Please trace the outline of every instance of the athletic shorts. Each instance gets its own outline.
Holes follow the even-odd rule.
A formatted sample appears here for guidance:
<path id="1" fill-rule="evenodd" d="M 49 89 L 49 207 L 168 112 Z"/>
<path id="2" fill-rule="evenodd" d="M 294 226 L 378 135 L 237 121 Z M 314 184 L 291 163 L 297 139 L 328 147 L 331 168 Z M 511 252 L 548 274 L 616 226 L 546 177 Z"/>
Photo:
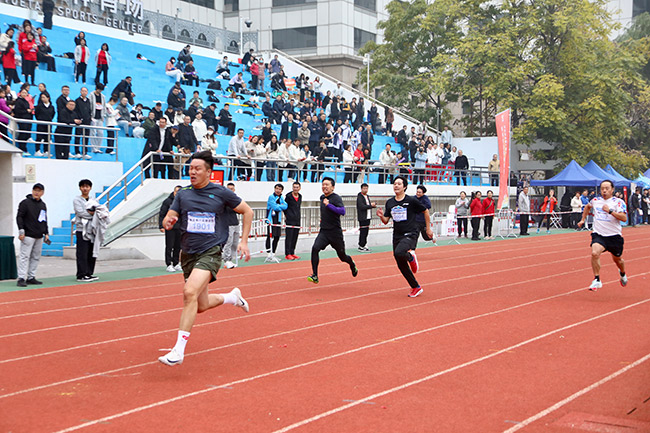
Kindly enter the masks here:
<path id="1" fill-rule="evenodd" d="M 222 264 L 222 245 L 217 245 L 203 252 L 194 254 L 188 254 L 181 250 L 180 258 L 185 280 L 188 279 L 193 269 L 200 269 L 210 271 L 211 275 L 210 283 L 216 280 L 216 276 Z"/>
<path id="2" fill-rule="evenodd" d="M 602 245 L 605 249 L 605 251 L 609 251 L 613 256 L 618 257 L 622 255 L 624 247 L 624 240 L 621 235 L 607 236 L 603 236 L 593 231 L 591 235 L 592 239 L 591 245 L 595 244 L 594 243 Z"/>

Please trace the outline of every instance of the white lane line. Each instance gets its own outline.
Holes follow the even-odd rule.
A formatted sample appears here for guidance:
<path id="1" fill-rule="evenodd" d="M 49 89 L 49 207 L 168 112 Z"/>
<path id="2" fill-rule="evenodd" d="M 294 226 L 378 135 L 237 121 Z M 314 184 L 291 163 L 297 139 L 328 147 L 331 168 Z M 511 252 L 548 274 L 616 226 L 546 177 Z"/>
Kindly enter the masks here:
<path id="1" fill-rule="evenodd" d="M 94 292 L 87 292 L 36 298 L 28 298 L 12 301 L 0 302 L 0 306 L 10 304 L 14 304 L 50 300 L 64 298 L 83 296 L 94 296 L 98 294 L 113 293 L 124 291 L 138 290 L 139 291 L 147 289 L 165 286 L 182 284 L 182 282 L 175 282 L 171 283 L 165 283 L 110 290 L 106 290 Z M 458 256 L 445 256 L 442 260 L 453 260 L 486 255 L 492 255 L 494 251 L 482 253 L 465 254 Z M 438 256 L 439 250 L 426 251 L 433 246 L 425 247 L 425 251 L 418 255 L 424 258 L 430 256 Z M 525 247 L 501 250 L 500 253 L 523 251 L 530 250 L 531 245 L 528 242 Z M 223 283 L 230 279 L 240 279 L 242 275 L 223 275 L 217 279 Z M 286 273 L 286 269 L 274 270 L 264 271 L 265 275 L 276 273 Z M 323 269 L 331 267 L 339 267 L 338 261 L 332 264 L 324 263 Z M 33 289 L 28 291 L 15 292 L 4 292 L 13 294 L 20 293 L 37 294 L 33 291 L 39 289 Z M 140 279 L 155 278 L 163 276 L 168 276 L 166 273 L 161 275 L 152 277 L 143 277 Z M 485 246 L 488 244 L 471 244 L 476 247 Z M 562 244 L 567 245 L 578 244 L 578 241 Z M 305 264 L 309 264 L 308 260 L 294 263 Z M 376 254 L 383 254 L 390 251 L 380 253 L 373 253 L 365 256 L 372 256 Z M 273 280 L 278 282 L 285 281 L 289 281 L 292 279 L 285 279 L 281 280 Z M 46 287 L 42 289 L 52 289 L 57 287 Z M 333 274 L 340 273 L 335 271 Z M 132 281 L 130 280 L 120 280 L 123 281 Z M 71 287 L 69 286 L 60 286 L 63 287 Z M 4 293 L 0 292 L 0 296 Z M 635 241 L 628 241 L 630 243 Z M 539 238 L 533 239 L 538 240 Z"/>
<path id="2" fill-rule="evenodd" d="M 284 433 L 358 405 L 364 402 L 374 400 L 387 395 L 433 379 L 443 375 L 478 363 L 537 341 L 552 335 L 614 314 L 650 302 L 650 298 L 636 303 L 571 324 L 545 333 L 510 346 L 490 354 L 455 366 L 410 382 L 383 391 L 366 397 L 353 402 L 322 413 L 295 423 L 273 432 L 274 433 Z M 91 423 L 102 422 L 110 417 L 99 420 L 91 421 Z M 81 427 L 77 426 L 63 431 L 72 431 Z M 120 414 L 115 414 L 111 419 L 121 416 Z M 93 424 L 86 423 L 83 427 Z M 136 407 L 131 413 L 138 410 Z"/>
<path id="3" fill-rule="evenodd" d="M 509 429 L 505 430 L 504 433 L 512 433 L 525 427 L 535 421 L 551 413 L 574 400 L 581 396 L 606 383 L 628 371 L 649 360 L 650 358 L 650 354 L 648 354 L 643 357 L 606 377 L 588 386 L 559 402 L 540 412 L 517 424 Z"/>
<path id="4" fill-rule="evenodd" d="M 206 353 L 246 344 L 275 337 L 318 328 L 354 320 L 421 306 L 479 293 L 483 293 L 500 288 L 522 284 L 522 282 L 516 282 L 463 294 L 455 295 L 418 304 L 409 305 L 372 313 L 349 317 L 329 322 L 325 322 L 291 330 L 268 335 L 199 351 L 184 355 L 187 357 Z M 144 366 L 157 364 L 157 361 L 153 361 L 144 363 L 86 375 L 74 378 L 34 387 L 2 395 L 0 395 L 0 399 L 7 398 L 18 395 L 64 384 L 83 380 L 94 377 L 123 371 Z M 585 290 L 586 289 L 577 289 L 571 291 L 532 301 L 519 306 L 509 307 L 512 309 L 531 304 L 561 297 Z M 570 271 L 554 275 L 560 276 L 572 273 L 576 271 Z M 544 280 L 549 278 L 545 276 L 531 281 Z M 459 323 L 473 319 L 469 318 L 456 322 Z M 451 326 L 449 324 L 442 324 L 437 327 Z M 486 314 L 493 314 L 491 313 L 485 313 L 474 318 L 482 317 Z M 614 282 L 606 282 L 604 285 L 612 284 Z M 258 313 L 259 316 L 267 313 Z M 293 306 L 291 309 L 298 308 Z"/>
<path id="5" fill-rule="evenodd" d="M 299 364 L 231 382 L 217 387 L 212 386 L 204 389 L 160 401 L 74 426 L 61 430 L 55 433 L 66 433 L 140 412 L 187 398 L 195 396 L 228 386 L 232 386 L 283 373 L 326 361 L 374 347 L 397 341 L 445 327 L 475 319 L 480 317 L 484 317 L 515 309 L 541 301 L 537 300 L 531 302 L 471 317 L 396 337 L 380 342 Z M 296 423 L 279 430 L 273 433 L 283 433 L 310 423 L 317 420 L 355 406 L 407 388 L 443 375 L 483 361 L 539 340 L 562 331 L 632 308 L 650 301 L 650 298 L 642 301 L 569 325 L 545 333 L 490 354 L 455 366 L 433 374 L 372 395 Z M 568 293 L 573 293 L 584 289 L 578 289 Z M 554 295 L 552 298 L 565 295 Z"/>

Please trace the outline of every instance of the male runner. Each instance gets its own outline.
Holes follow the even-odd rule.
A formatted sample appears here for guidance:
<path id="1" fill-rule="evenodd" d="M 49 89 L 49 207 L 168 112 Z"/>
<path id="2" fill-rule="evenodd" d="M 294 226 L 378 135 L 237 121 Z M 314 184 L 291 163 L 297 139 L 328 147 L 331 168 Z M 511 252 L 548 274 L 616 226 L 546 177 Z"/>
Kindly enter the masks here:
<path id="1" fill-rule="evenodd" d="M 337 253 L 339 259 L 349 265 L 353 277 L 358 276 L 358 270 L 354 262 L 350 256 L 346 254 L 344 239 L 341 226 L 340 218 L 346 211 L 341 197 L 334 192 L 335 182 L 331 177 L 324 177 L 322 181 L 322 187 L 323 195 L 320 196 L 320 230 L 311 250 L 312 275 L 307 280 L 316 284 L 319 282 L 318 276 L 319 252 L 325 249 L 329 244 Z"/>
<path id="2" fill-rule="evenodd" d="M 393 249 L 394 257 L 400 271 L 411 287 L 408 297 L 418 297 L 423 291 L 413 274 L 418 271 L 419 266 L 415 252 L 421 227 L 416 220 L 416 216 L 421 213 L 424 217 L 424 225 L 428 238 L 433 239 L 433 233 L 431 229 L 428 209 L 415 197 L 406 195 L 408 180 L 403 176 L 397 176 L 393 183 L 393 189 L 395 193 L 395 197 L 389 199 L 386 203 L 385 209 L 377 208 L 377 215 L 385 225 L 393 218 Z"/>
<path id="3" fill-rule="evenodd" d="M 181 264 L 184 272 L 185 284 L 183 289 L 184 303 L 176 345 L 169 353 L 158 358 L 160 362 L 172 366 L 183 362 L 185 347 L 197 314 L 216 307 L 224 303 L 234 305 L 248 312 L 250 307 L 237 288 L 226 294 L 208 294 L 208 284 L 216 279 L 217 273 L 222 263 L 222 248 L 228 237 L 228 225 L 224 217 L 226 208 L 230 208 L 243 216 L 243 229 L 237 252 L 245 257 L 246 262 L 251 258 L 247 242 L 254 212 L 245 202 L 228 189 L 209 181 L 214 161 L 210 151 L 203 151 L 194 154 L 189 170 L 191 186 L 179 190 L 163 222 L 164 229 L 169 230 L 178 222 L 181 230 Z"/>
<path id="4" fill-rule="evenodd" d="M 613 197 L 614 185 L 611 180 L 603 180 L 600 185 L 601 196 L 593 198 L 584 208 L 582 218 L 578 223 L 578 227 L 582 227 L 589 212 L 593 210 L 593 228 L 591 246 L 592 250 L 591 257 L 591 264 L 595 277 L 588 290 L 595 291 L 603 287 L 600 278 L 600 257 L 603 252 L 609 251 L 615 264 L 619 268 L 621 286 L 626 286 L 628 281 L 625 271 L 625 265 L 622 256 L 624 244 L 620 222 L 627 222 L 627 211 L 625 202 L 619 198 Z"/>

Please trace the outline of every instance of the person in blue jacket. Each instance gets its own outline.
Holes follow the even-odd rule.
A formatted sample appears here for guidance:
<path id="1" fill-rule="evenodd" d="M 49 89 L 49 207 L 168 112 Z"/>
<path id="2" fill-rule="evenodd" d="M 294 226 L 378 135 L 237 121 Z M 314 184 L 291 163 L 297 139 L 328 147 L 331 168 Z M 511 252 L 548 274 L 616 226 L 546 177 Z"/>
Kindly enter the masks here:
<path id="1" fill-rule="evenodd" d="M 268 255 L 264 262 L 278 262 L 281 260 L 275 256 L 275 255 L 281 235 L 281 227 L 280 225 L 282 212 L 287 209 L 287 203 L 282 195 L 284 187 L 279 183 L 274 186 L 274 193 L 270 195 L 267 201 L 267 215 L 268 229 L 266 243 L 266 249 Z"/>

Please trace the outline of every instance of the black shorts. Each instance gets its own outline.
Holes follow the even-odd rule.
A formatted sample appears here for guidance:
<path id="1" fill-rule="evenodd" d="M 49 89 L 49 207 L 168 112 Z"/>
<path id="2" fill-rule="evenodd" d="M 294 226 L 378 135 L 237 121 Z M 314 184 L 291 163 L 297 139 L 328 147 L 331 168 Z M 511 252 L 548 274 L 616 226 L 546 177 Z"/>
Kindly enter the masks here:
<path id="1" fill-rule="evenodd" d="M 607 236 L 603 236 L 593 231 L 591 235 L 592 239 L 590 246 L 596 243 L 602 245 L 605 249 L 605 251 L 609 251 L 613 256 L 618 257 L 622 255 L 624 247 L 624 240 L 621 235 Z"/>
<path id="2" fill-rule="evenodd" d="M 319 251 L 324 250 L 328 245 L 332 247 L 337 252 L 341 251 L 345 252 L 345 244 L 343 235 L 342 230 L 321 230 L 318 235 L 313 245 L 312 249 Z"/>

